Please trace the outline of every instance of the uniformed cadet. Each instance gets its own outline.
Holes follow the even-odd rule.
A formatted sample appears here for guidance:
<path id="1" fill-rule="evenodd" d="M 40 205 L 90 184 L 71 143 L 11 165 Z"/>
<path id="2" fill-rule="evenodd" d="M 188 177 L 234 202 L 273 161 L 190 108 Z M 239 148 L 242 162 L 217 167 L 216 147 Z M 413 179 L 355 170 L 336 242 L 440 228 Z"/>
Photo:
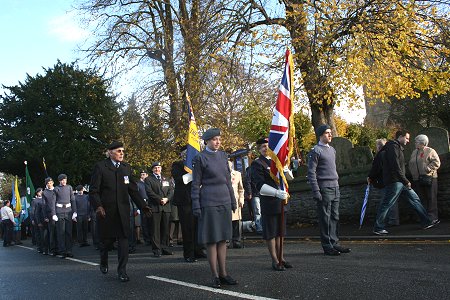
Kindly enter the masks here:
<path id="1" fill-rule="evenodd" d="M 84 194 L 84 188 L 81 184 L 76 187 L 76 193 L 75 198 L 77 213 L 76 217 L 77 221 L 76 223 L 77 233 L 77 237 L 80 248 L 81 247 L 89 246 L 89 243 L 87 241 L 88 228 L 90 219 L 90 204 L 88 195 Z"/>
<path id="2" fill-rule="evenodd" d="M 38 253 L 43 253 L 43 239 L 41 235 L 40 227 L 42 227 L 42 219 L 41 221 L 39 207 L 42 207 L 44 202 L 43 203 L 42 192 L 42 188 L 37 188 L 35 192 L 35 196 L 32 200 L 31 204 L 30 217 L 32 223 L 34 235 L 36 240 L 37 249 Z"/>
<path id="3" fill-rule="evenodd" d="M 72 250 L 73 243 L 72 242 L 72 220 L 76 220 L 77 214 L 75 199 L 72 186 L 67 184 L 67 175 L 61 173 L 58 177 L 59 185 L 54 189 L 56 198 L 55 208 L 57 220 L 56 224 L 58 240 L 58 246 L 61 258 L 69 257 L 73 257 Z"/>
<path id="4" fill-rule="evenodd" d="M 58 253 L 57 233 L 56 226 L 56 222 L 58 219 L 56 215 L 56 205 L 55 207 L 56 200 L 56 196 L 54 190 L 54 182 L 51 177 L 47 177 L 45 180 L 46 187 L 43 192 L 44 208 L 43 207 L 44 222 L 47 223 L 47 237 L 45 239 L 48 244 L 49 251 L 52 256 L 56 256 Z M 45 252 L 45 246 L 44 249 Z"/>

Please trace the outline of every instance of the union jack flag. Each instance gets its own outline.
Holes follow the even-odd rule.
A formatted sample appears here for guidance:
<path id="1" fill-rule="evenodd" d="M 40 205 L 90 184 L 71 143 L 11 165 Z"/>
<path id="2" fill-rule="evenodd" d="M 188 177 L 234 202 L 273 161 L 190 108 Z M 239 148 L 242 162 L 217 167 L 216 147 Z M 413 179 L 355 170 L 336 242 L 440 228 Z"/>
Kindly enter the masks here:
<path id="1" fill-rule="evenodd" d="M 294 137 L 295 131 L 293 110 L 294 112 L 294 105 L 293 101 L 294 97 L 293 84 L 293 60 L 292 55 L 289 50 L 287 50 L 283 77 L 280 85 L 276 105 L 273 112 L 273 116 L 270 130 L 268 143 L 269 147 L 268 153 L 271 157 L 270 174 L 274 181 L 279 185 L 282 190 L 288 190 L 288 185 L 283 170 L 285 166 L 289 164 L 294 148 Z"/>

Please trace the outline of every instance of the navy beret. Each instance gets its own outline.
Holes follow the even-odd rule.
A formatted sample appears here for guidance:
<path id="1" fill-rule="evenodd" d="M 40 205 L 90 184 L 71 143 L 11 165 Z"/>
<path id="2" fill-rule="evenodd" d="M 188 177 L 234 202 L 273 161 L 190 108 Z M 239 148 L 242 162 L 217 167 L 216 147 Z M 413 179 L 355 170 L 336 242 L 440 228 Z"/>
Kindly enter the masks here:
<path id="1" fill-rule="evenodd" d="M 64 179 L 67 179 L 67 175 L 65 174 L 62 174 L 58 175 L 58 181 L 60 181 Z"/>
<path id="2" fill-rule="evenodd" d="M 161 166 L 161 163 L 159 162 L 154 162 L 153 164 L 152 162 L 151 169 L 152 169 L 157 166 Z"/>
<path id="3" fill-rule="evenodd" d="M 43 189 L 39 187 L 39 188 L 36 189 L 35 194 L 36 195 L 38 195 L 36 194 L 40 192 L 43 191 Z"/>
<path id="4" fill-rule="evenodd" d="M 220 136 L 221 134 L 220 129 L 216 128 L 211 128 L 207 130 L 206 130 L 203 135 L 202 138 L 204 141 L 207 141 L 215 137 L 216 136 Z"/>
<path id="5" fill-rule="evenodd" d="M 256 143 L 257 145 L 261 145 L 267 143 L 268 143 L 268 138 L 261 138 L 257 140 Z"/>
<path id="6" fill-rule="evenodd" d="M 45 178 L 45 183 L 47 186 L 48 182 L 53 181 L 54 180 L 50 177 L 46 177 L 48 178 Z"/>
<path id="7" fill-rule="evenodd" d="M 108 145 L 107 149 L 110 150 L 112 150 L 123 147 L 123 143 L 119 141 L 113 141 L 112 143 Z"/>
<path id="8" fill-rule="evenodd" d="M 327 124 L 322 124 L 324 125 L 320 125 L 315 131 L 317 139 L 318 138 L 323 135 L 326 130 L 331 129 L 331 127 Z"/>

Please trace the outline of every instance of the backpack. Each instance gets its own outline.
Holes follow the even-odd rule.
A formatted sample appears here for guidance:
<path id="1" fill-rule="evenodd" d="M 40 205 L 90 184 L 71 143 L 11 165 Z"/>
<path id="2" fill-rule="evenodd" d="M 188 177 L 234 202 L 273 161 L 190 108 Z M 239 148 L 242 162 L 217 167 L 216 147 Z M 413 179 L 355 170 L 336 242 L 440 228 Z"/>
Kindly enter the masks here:
<path id="1" fill-rule="evenodd" d="M 383 162 L 385 154 L 385 151 L 384 146 L 376 155 L 373 162 L 371 171 L 370 172 L 369 176 L 372 181 L 372 185 L 376 188 L 380 189 L 385 187 L 384 183 L 383 182 Z"/>

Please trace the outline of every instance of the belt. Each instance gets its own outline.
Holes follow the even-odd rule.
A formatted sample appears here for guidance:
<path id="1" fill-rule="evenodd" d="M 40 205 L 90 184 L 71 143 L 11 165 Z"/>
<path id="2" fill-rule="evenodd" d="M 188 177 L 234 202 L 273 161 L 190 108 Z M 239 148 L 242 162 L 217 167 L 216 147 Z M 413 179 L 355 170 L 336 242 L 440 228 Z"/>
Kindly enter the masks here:
<path id="1" fill-rule="evenodd" d="M 70 202 L 69 204 L 61 204 L 57 203 L 56 206 L 56 207 L 63 208 L 67 208 L 71 207 L 71 206 Z"/>

